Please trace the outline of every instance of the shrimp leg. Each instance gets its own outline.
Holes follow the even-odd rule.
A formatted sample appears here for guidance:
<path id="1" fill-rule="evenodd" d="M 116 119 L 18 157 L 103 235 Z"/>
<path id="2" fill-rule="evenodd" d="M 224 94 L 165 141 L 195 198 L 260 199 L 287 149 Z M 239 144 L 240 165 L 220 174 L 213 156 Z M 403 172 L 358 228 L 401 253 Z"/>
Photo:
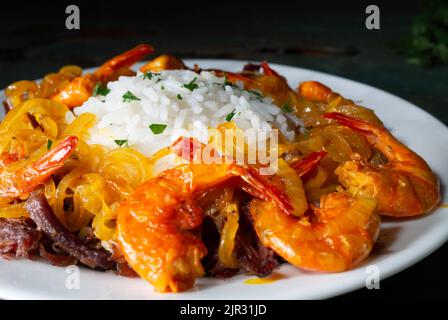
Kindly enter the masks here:
<path id="1" fill-rule="evenodd" d="M 315 168 L 319 161 L 325 157 L 327 153 L 326 151 L 316 151 L 318 152 L 313 152 L 308 155 L 302 159 L 301 159 L 290 164 L 290 167 L 294 169 L 299 175 L 299 177 L 301 177 L 314 168 Z"/>

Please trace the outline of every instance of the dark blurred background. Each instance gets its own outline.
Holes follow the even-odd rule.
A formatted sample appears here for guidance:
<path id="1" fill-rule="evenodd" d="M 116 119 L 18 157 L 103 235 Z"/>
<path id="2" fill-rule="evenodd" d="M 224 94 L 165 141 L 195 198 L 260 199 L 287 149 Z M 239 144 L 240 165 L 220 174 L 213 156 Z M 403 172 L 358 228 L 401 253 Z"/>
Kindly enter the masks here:
<path id="1" fill-rule="evenodd" d="M 20 79 L 36 79 L 67 64 L 75 64 L 85 67 L 97 66 L 109 58 L 139 43 L 150 43 L 157 49 L 157 53 L 170 53 L 183 58 L 219 58 L 249 60 L 261 60 L 313 69 L 360 81 L 400 96 L 426 110 L 448 125 L 448 4 L 446 0 L 421 1 L 256 1 L 203 1 L 195 0 L 173 1 L 106 1 L 102 0 L 74 1 L 43 1 L 2 3 L 0 22 L 0 88 Z M 390 298 L 448 298 L 445 288 L 448 284 L 445 274 L 448 254 L 448 244 L 434 254 L 412 267 L 389 279 L 382 281 L 380 290 L 359 290 L 337 299 Z M 81 12 L 81 30 L 66 30 L 65 25 L 65 7 L 70 4 L 78 5 Z M 365 26 L 366 8 L 370 3 L 380 7 L 380 30 L 367 30 Z"/>

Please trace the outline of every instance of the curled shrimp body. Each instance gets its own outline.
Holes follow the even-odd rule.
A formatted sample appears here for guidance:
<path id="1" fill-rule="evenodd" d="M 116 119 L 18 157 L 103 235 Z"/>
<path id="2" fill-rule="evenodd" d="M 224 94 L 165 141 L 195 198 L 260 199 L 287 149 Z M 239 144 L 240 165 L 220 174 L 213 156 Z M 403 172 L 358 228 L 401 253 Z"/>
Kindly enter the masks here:
<path id="1" fill-rule="evenodd" d="M 300 218 L 280 211 L 272 203 L 256 199 L 252 200 L 250 206 L 250 212 L 254 222 L 254 228 L 263 245 L 270 248 L 287 261 L 297 267 L 313 271 L 330 272 L 340 272 L 352 268 L 368 256 L 379 234 L 380 220 L 377 210 L 377 205 L 375 199 L 363 198 L 356 198 L 345 192 L 335 192 L 321 197 L 319 207 L 312 210 L 308 215 Z M 318 164 L 319 160 L 326 156 L 322 151 L 311 154 L 295 163 L 294 168 L 301 177 Z"/>
<path id="2" fill-rule="evenodd" d="M 335 172 L 341 184 L 352 194 L 356 196 L 376 198 L 381 214 L 396 217 L 417 216 L 428 212 L 435 208 L 440 200 L 440 190 L 438 180 L 426 162 L 414 152 L 400 142 L 384 128 L 337 113 L 329 113 L 323 117 L 335 120 L 339 123 L 352 129 L 364 136 L 369 143 L 380 151 L 389 161 L 385 164 L 372 165 L 363 159 L 357 159 L 345 162 L 338 167 Z"/>
<path id="3" fill-rule="evenodd" d="M 164 292 L 176 292 L 185 290 L 192 287 L 196 277 L 202 276 L 204 271 L 200 261 L 206 254 L 206 247 L 190 230 L 200 225 L 202 221 L 202 211 L 189 197 L 192 188 L 184 182 L 191 180 L 191 175 L 181 170 L 166 171 L 158 177 L 149 181 L 137 189 L 127 201 L 119 207 L 117 219 L 117 237 L 125 258 L 132 268 L 142 277 L 154 285 L 157 291 Z"/>
<path id="4" fill-rule="evenodd" d="M 272 249 L 285 260 L 294 265 L 308 270 L 326 272 L 340 272 L 352 268 L 368 256 L 377 238 L 379 231 L 380 220 L 376 210 L 376 200 L 364 198 L 355 198 L 344 192 L 338 192 L 323 196 L 320 201 L 320 207 L 314 210 L 311 215 L 299 218 L 283 213 L 270 203 L 254 199 L 250 206 L 250 212 L 254 221 L 254 227 L 263 245 Z"/>
<path id="5" fill-rule="evenodd" d="M 35 189 L 38 185 L 42 184 L 53 174 L 63 166 L 65 161 L 76 148 L 78 140 L 78 138 L 74 136 L 69 136 L 63 140 L 56 146 L 34 162 L 28 163 L 16 170 L 10 170 L 9 164 L 16 162 L 9 157 L 2 156 L 3 160 L 3 165 L 0 171 L 0 198 L 16 198 L 29 193 Z"/>
<path id="6" fill-rule="evenodd" d="M 231 178 L 239 178 L 254 189 L 267 201 L 275 201 L 279 203 L 283 203 L 282 208 L 287 211 L 289 205 L 276 194 L 276 190 L 254 172 L 245 168 L 232 164 L 187 164 L 163 172 L 158 176 L 148 181 L 139 187 L 135 191 L 117 210 L 117 239 L 125 258 L 132 268 L 143 278 L 152 283 L 158 292 L 178 292 L 192 287 L 196 278 L 204 275 L 204 270 L 201 264 L 201 259 L 206 255 L 207 251 L 203 243 L 194 235 L 194 229 L 200 225 L 203 217 L 202 210 L 195 202 L 195 195 L 217 184 L 225 183 Z"/>

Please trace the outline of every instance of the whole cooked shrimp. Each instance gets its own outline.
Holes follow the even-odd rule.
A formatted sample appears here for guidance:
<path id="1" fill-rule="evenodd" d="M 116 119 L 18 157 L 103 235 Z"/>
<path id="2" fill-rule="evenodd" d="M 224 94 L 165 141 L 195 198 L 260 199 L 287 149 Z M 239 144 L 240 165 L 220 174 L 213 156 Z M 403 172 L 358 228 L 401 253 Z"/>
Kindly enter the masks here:
<path id="1" fill-rule="evenodd" d="M 251 201 L 250 212 L 254 222 L 254 227 L 263 245 L 270 248 L 287 261 L 295 266 L 309 270 L 327 272 L 340 272 L 352 268 L 368 256 L 377 238 L 379 231 L 380 220 L 376 210 L 376 201 L 368 198 L 355 198 L 344 192 L 337 192 L 322 196 L 319 208 L 315 208 L 309 216 L 298 218 L 280 211 L 272 203 L 255 199 Z"/>
<path id="2" fill-rule="evenodd" d="M 154 285 L 157 291 L 164 292 L 178 292 L 192 287 L 196 278 L 204 275 L 204 270 L 201 264 L 201 260 L 207 253 L 205 245 L 196 237 L 194 229 L 201 224 L 203 217 L 202 209 L 194 202 L 197 194 L 214 186 L 229 183 L 234 179 L 251 186 L 246 190 L 256 190 L 256 196 L 260 196 L 269 203 L 272 201 L 276 203 L 273 207 L 280 207 L 279 211 L 284 212 L 290 210 L 290 205 L 275 187 L 258 175 L 256 171 L 233 164 L 193 164 L 189 163 L 163 172 L 158 176 L 148 181 L 139 187 L 135 191 L 117 210 L 117 239 L 126 260 L 133 269 L 142 277 Z"/>
<path id="3" fill-rule="evenodd" d="M 281 211 L 273 203 L 256 199 L 252 200 L 250 206 L 250 212 L 254 222 L 254 228 L 263 245 L 270 248 L 287 261 L 295 266 L 309 270 L 327 272 L 339 272 L 352 268 L 368 256 L 379 234 L 380 220 L 376 207 L 376 203 L 374 199 L 354 197 L 345 192 L 335 192 L 321 197 L 319 207 L 315 208 L 306 216 L 299 218 Z M 311 167 L 317 163 L 316 159 L 323 154 L 316 154 L 305 158 L 295 167 L 301 177 Z M 302 167 L 305 171 L 299 172 Z"/>
<path id="4" fill-rule="evenodd" d="M 96 85 L 115 80 L 121 75 L 131 74 L 129 68 L 134 64 L 142 59 L 147 55 L 153 52 L 153 48 L 149 45 L 145 44 L 141 44 L 132 49 L 121 54 L 107 61 L 92 74 L 86 74 L 80 77 L 76 77 L 66 85 L 57 93 L 50 98 L 56 101 L 65 104 L 67 107 L 72 108 L 79 106 L 91 96 Z"/>
<path id="5" fill-rule="evenodd" d="M 337 113 L 329 113 L 324 116 L 352 129 L 364 136 L 368 142 L 382 153 L 389 161 L 385 164 L 372 164 L 354 154 L 354 160 L 342 163 L 335 171 L 341 184 L 354 196 L 373 198 L 377 200 L 380 213 L 387 216 L 401 217 L 421 215 L 434 209 L 440 200 L 440 190 L 438 180 L 426 162 L 419 156 L 392 136 L 385 128 L 374 125 L 365 121 L 359 120 Z"/>
<path id="6" fill-rule="evenodd" d="M 78 138 L 74 136 L 69 136 L 63 140 L 51 150 L 35 161 L 24 165 L 15 170 L 10 169 L 10 165 L 16 161 L 4 155 L 2 158 L 8 161 L 3 161 L 3 165 L 0 170 L 0 198 L 17 198 L 27 194 L 34 190 L 38 186 L 43 183 L 53 174 L 63 166 L 65 161 L 75 149 L 77 145 Z"/>

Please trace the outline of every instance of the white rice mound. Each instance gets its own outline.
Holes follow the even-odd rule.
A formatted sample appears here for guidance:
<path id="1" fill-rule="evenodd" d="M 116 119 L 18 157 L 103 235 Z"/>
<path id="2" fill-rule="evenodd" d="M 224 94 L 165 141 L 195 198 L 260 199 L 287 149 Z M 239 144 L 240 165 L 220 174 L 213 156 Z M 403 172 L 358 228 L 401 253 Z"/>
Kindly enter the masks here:
<path id="1" fill-rule="evenodd" d="M 81 106 L 74 109 L 74 114 L 79 116 L 84 113 L 94 113 L 97 117 L 97 122 L 90 130 L 90 144 L 101 144 L 112 150 L 118 147 L 116 140 L 127 140 L 126 145 L 139 151 L 148 156 L 169 145 L 181 136 L 194 137 L 204 143 L 208 140 L 208 128 L 214 128 L 230 119 L 240 128 L 244 130 L 250 128 L 269 131 L 273 128 L 279 129 L 286 139 L 292 141 L 295 137 L 295 131 L 287 119 L 288 115 L 272 102 L 271 98 L 262 96 L 256 92 L 244 90 L 242 82 L 236 86 L 226 85 L 225 78 L 217 77 L 211 72 L 202 71 L 200 74 L 187 70 L 178 71 L 164 71 L 160 73 L 145 76 L 141 73 L 131 77 L 122 76 L 116 81 L 108 83 L 107 88 L 111 91 L 105 96 L 98 95 L 90 98 Z M 162 133 L 156 134 L 148 127 L 152 124 L 161 124 L 167 126 Z M 140 100 L 124 101 L 123 95 L 129 91 Z M 191 83 L 197 84 L 197 88 L 191 90 L 183 85 Z"/>

